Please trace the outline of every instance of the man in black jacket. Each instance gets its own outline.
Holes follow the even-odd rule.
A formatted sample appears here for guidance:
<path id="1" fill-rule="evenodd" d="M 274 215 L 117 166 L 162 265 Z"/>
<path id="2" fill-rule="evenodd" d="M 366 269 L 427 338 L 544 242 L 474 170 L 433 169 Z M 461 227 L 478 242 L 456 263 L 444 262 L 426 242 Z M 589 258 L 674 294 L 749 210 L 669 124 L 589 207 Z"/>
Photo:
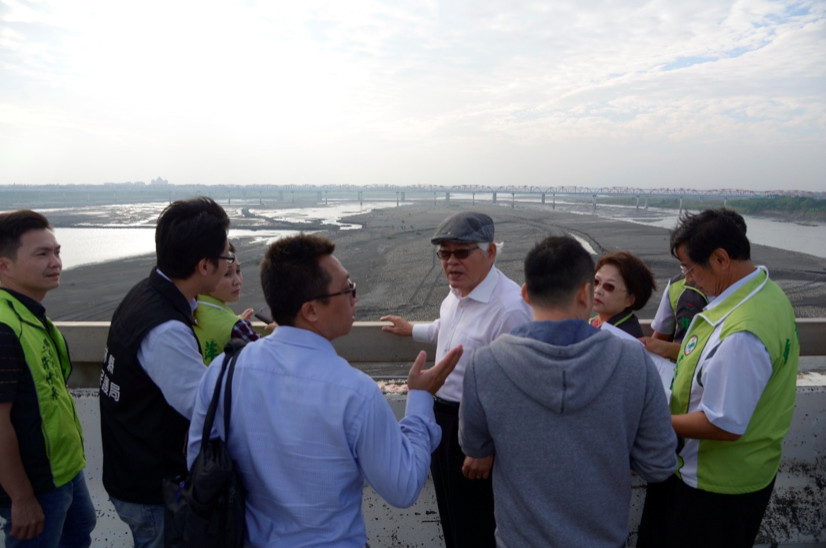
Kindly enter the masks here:
<path id="1" fill-rule="evenodd" d="M 223 209 L 211 199 L 202 198 L 172 202 L 160 215 L 155 234 L 157 264 L 148 277 L 134 286 L 117 308 L 112 319 L 101 377 L 100 398 L 103 457 L 103 484 L 119 516 L 131 528 L 136 548 L 163 546 L 164 507 L 162 493 L 162 478 L 186 472 L 184 449 L 196 389 L 205 370 L 193 326 L 193 312 L 198 294 L 211 292 L 235 258 L 230 254 L 227 236 L 229 220 Z"/>

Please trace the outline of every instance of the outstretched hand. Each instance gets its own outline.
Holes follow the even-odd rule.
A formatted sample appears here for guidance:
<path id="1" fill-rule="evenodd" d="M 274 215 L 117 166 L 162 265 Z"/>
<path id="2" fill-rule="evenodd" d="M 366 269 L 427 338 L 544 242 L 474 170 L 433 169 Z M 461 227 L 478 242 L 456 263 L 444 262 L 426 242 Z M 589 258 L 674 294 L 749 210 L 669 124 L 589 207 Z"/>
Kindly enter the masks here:
<path id="1" fill-rule="evenodd" d="M 382 326 L 381 330 L 401 336 L 412 336 L 412 330 L 413 332 L 412 324 L 400 316 L 390 315 L 385 315 L 380 318 L 381 321 L 387 321 L 392 323 L 394 325 L 388 326 Z"/>
<path id="2" fill-rule="evenodd" d="M 425 390 L 434 395 L 443 384 L 458 362 L 463 352 L 462 346 L 458 345 L 449 351 L 442 360 L 429 369 L 423 370 L 427 355 L 425 351 L 420 351 L 409 372 L 407 384 L 409 389 Z"/>
<path id="3" fill-rule="evenodd" d="M 255 311 L 253 308 L 246 308 L 240 315 L 239 313 L 239 317 L 249 322 L 252 321 L 253 316 Z"/>

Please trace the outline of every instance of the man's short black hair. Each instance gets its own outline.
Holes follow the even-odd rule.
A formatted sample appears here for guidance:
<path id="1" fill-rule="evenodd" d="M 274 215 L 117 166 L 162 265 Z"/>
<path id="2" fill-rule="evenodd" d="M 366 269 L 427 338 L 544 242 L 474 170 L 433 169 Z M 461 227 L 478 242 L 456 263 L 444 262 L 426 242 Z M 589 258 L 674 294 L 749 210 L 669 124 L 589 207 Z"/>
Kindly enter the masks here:
<path id="1" fill-rule="evenodd" d="M 635 311 L 643 308 L 650 298 L 652 293 L 656 288 L 656 283 L 653 275 L 648 266 L 638 256 L 626 251 L 617 251 L 605 255 L 598 260 L 595 269 L 597 271 L 606 264 L 614 266 L 619 272 L 629 294 L 634 296 L 634 302 L 630 308 Z"/>
<path id="2" fill-rule="evenodd" d="M 27 231 L 32 230 L 53 229 L 46 217 L 39 213 L 28 209 L 21 209 L 14 211 L 0 214 L 0 256 L 15 260 L 17 252 L 21 244 L 21 236 Z"/>
<path id="3" fill-rule="evenodd" d="M 567 236 L 551 236 L 536 245 L 528 254 L 524 262 L 525 282 L 529 299 L 536 305 L 545 308 L 557 308 L 569 305 L 579 289 L 586 283 L 592 283 L 594 276 L 594 263 L 592 257 L 574 238 Z"/>
<path id="4" fill-rule="evenodd" d="M 155 235 L 157 266 L 163 273 L 171 278 L 186 279 L 194 272 L 199 261 L 206 259 L 217 265 L 220 256 L 225 248 L 230 221 L 223 208 L 211 199 L 206 197 L 198 197 L 193 199 L 175 201 L 165 208 L 158 219 Z"/>
<path id="5" fill-rule="evenodd" d="M 677 258 L 677 248 L 684 245 L 687 256 L 695 263 L 706 265 L 712 253 L 719 248 L 724 249 L 732 260 L 750 260 L 750 244 L 746 234 L 747 228 L 743 217 L 734 211 L 726 208 L 706 210 L 696 214 L 685 212 L 680 216 L 679 225 L 671 232 L 670 246 L 671 254 Z"/>
<path id="6" fill-rule="evenodd" d="M 319 235 L 302 233 L 295 236 L 282 238 L 270 245 L 261 264 L 260 270 L 262 287 L 265 299 L 272 313 L 273 319 L 280 325 L 293 326 L 296 317 L 303 304 L 315 296 L 328 293 L 331 277 L 319 263 L 320 259 L 333 253 L 336 245 L 327 238 Z"/>

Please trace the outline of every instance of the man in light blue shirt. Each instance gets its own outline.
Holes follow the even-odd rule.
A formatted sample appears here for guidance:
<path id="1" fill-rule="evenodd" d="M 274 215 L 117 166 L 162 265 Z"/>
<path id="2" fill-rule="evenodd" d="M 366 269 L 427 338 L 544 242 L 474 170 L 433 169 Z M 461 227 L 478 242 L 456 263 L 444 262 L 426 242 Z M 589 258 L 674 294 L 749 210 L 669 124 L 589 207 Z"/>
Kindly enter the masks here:
<path id="1" fill-rule="evenodd" d="M 461 346 L 455 348 L 430 370 L 422 370 L 426 355 L 420 352 L 408 375 L 409 392 L 405 417 L 398 423 L 375 382 L 336 354 L 331 341 L 350 332 L 355 315 L 356 288 L 342 264 L 332 255 L 335 245 L 325 237 L 303 234 L 279 240 L 270 246 L 261 265 L 262 290 L 278 326 L 271 335 L 247 345 L 239 355 L 233 379 L 231 421 L 228 446 L 247 490 L 246 509 L 247 541 L 250 546 L 364 546 L 367 539 L 361 507 L 365 480 L 390 504 L 406 508 L 415 502 L 427 477 L 431 453 L 442 437 L 432 410 L 432 394 L 438 391 L 462 354 Z M 187 459 L 190 466 L 200 450 L 203 422 L 220 367 L 210 367 L 199 386 L 191 423 Z M 216 420 L 211 434 L 226 439 L 222 420 Z M 222 398 L 217 416 L 224 413 Z M 223 363 L 221 355 L 213 363 Z"/>

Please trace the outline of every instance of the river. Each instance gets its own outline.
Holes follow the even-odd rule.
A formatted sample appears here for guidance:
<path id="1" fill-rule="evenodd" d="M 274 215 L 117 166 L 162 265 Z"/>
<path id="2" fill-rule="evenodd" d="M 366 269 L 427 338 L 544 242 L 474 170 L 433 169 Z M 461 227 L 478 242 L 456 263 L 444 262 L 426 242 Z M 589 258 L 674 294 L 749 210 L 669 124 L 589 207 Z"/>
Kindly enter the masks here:
<path id="1" fill-rule="evenodd" d="M 130 205 L 131 212 L 143 211 L 144 215 L 137 215 L 141 220 L 136 223 L 123 224 L 111 222 L 105 207 L 94 207 L 94 217 L 102 220 L 97 226 L 71 227 L 57 227 L 54 232 L 61 246 L 61 255 L 64 270 L 86 265 L 106 262 L 129 257 L 153 253 L 155 248 L 154 235 L 154 222 L 161 208 L 155 203 Z M 340 218 L 374 209 L 395 206 L 396 202 L 372 202 L 363 206 L 358 203 L 343 203 L 326 206 L 317 206 L 302 208 L 266 209 L 267 218 L 300 223 L 315 220 L 339 226 L 341 230 L 357 229 L 358 226 L 340 222 Z M 264 244 L 277 238 L 296 233 L 298 231 L 263 229 L 259 230 L 230 228 L 229 238 L 251 238 Z M 58 210 L 42 210 L 49 217 L 49 212 Z"/>
<path id="2" fill-rule="evenodd" d="M 56 228 L 55 232 L 62 247 L 61 253 L 65 270 L 83 265 L 95 264 L 154 252 L 154 228 L 150 221 L 157 216 L 158 204 L 134 204 L 133 209 L 148 212 L 140 223 L 125 225 L 117 225 L 107 221 L 106 208 L 96 207 L 96 217 L 101 219 L 100 225 L 75 228 Z M 749 238 L 752 243 L 796 251 L 826 258 L 826 223 L 801 223 L 765 218 L 745 216 Z M 638 210 L 633 207 L 611 206 L 598 206 L 595 212 L 589 204 L 556 201 L 556 210 L 586 215 L 590 215 L 671 229 L 678 222 L 675 210 L 658 209 Z M 375 202 L 362 205 L 353 202 L 303 208 L 267 209 L 267 217 L 299 222 L 317 219 L 329 224 L 337 224 L 343 229 L 358 228 L 339 222 L 342 217 L 375 209 L 396 206 L 396 202 Z M 230 229 L 230 239 L 252 237 L 264 243 L 296 231 Z M 517 202 L 518 207 L 552 207 L 529 202 Z M 510 202 L 503 203 L 501 207 L 511 207 Z"/>

